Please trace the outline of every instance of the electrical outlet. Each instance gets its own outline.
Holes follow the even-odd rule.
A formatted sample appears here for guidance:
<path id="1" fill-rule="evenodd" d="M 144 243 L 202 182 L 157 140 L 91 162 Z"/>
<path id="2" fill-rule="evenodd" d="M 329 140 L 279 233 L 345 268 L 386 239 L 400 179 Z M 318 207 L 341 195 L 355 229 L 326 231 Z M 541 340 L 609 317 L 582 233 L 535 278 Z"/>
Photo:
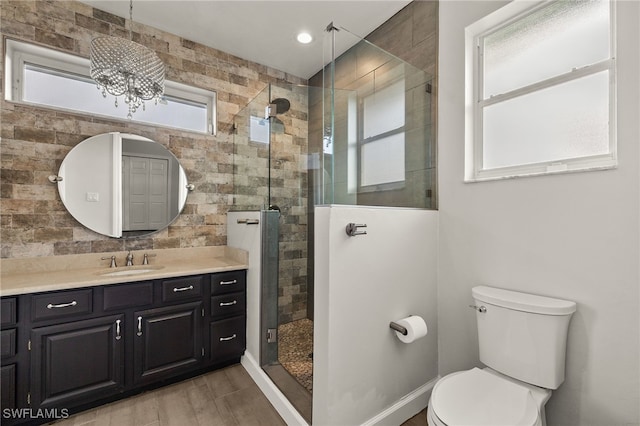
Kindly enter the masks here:
<path id="1" fill-rule="evenodd" d="M 86 195 L 86 201 L 91 202 L 98 202 L 99 200 L 99 193 L 91 192 L 87 192 Z"/>

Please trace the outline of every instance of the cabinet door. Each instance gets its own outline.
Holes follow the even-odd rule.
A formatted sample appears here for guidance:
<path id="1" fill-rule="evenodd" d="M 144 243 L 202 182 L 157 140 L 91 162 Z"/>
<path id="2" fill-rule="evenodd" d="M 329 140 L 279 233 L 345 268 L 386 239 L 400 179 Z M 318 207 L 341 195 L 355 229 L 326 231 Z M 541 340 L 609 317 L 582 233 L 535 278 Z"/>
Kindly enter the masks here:
<path id="1" fill-rule="evenodd" d="M 202 312 L 202 302 L 195 302 L 163 308 L 159 308 L 135 312 L 134 317 L 135 324 L 134 349 L 134 374 L 136 383 L 148 383 L 188 371 L 199 366 L 202 361 L 202 329 L 203 325 Z"/>
<path id="2" fill-rule="evenodd" d="M 57 407 L 61 408 L 90 401 L 117 393 L 124 385 L 124 315 L 114 315 L 105 317 L 33 329 L 31 333 L 32 347 L 31 392 L 32 405 L 36 407 Z"/>

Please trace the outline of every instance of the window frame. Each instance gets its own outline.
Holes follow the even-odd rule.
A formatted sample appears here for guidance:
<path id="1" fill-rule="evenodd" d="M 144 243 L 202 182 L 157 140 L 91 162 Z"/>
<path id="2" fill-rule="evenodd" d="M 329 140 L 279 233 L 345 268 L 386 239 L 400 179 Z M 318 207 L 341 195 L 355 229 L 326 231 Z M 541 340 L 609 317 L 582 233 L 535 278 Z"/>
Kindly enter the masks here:
<path id="1" fill-rule="evenodd" d="M 90 76 L 90 63 L 89 59 L 25 41 L 4 37 L 5 55 L 5 79 L 4 83 L 5 93 L 5 100 L 15 103 L 83 115 L 89 115 L 107 119 L 161 127 L 202 134 L 217 135 L 217 95 L 215 91 L 207 90 L 165 79 L 165 89 L 164 96 L 175 101 L 185 103 L 195 103 L 206 106 L 207 112 L 207 132 L 164 124 L 140 120 L 136 120 L 135 116 L 131 119 L 111 115 L 96 113 L 89 113 L 80 110 L 24 101 L 24 74 L 26 67 L 30 65 L 36 68 L 45 68 L 60 76 L 94 83 Z M 96 89 L 97 94 L 101 93 Z"/>
<path id="2" fill-rule="evenodd" d="M 539 1 L 534 4 L 525 0 L 515 0 L 509 4 L 469 26 L 465 30 L 465 165 L 464 182 L 470 182 L 551 174 L 612 169 L 617 167 L 616 110 L 616 16 L 615 1 L 609 1 L 610 13 L 609 29 L 610 39 L 610 55 L 608 59 L 576 69 L 484 99 L 483 60 L 483 38 L 515 22 L 544 7 L 554 0 Z M 483 108 L 524 95 L 538 92 L 545 89 L 592 75 L 603 71 L 609 71 L 609 152 L 604 154 L 547 161 L 487 169 L 483 169 L 483 150 L 485 141 L 483 139 Z"/>

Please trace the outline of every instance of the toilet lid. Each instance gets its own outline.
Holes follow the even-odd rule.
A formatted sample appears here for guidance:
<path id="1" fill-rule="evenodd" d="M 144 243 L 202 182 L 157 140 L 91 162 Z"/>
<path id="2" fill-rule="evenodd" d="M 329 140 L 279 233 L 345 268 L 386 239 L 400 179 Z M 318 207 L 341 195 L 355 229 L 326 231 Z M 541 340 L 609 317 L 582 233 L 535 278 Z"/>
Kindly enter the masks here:
<path id="1" fill-rule="evenodd" d="M 431 402 L 434 413 L 447 425 L 502 426 L 533 426 L 537 421 L 539 416 L 536 402 L 527 388 L 477 368 L 459 373 L 454 373 L 446 376 L 437 383 L 432 394 Z"/>

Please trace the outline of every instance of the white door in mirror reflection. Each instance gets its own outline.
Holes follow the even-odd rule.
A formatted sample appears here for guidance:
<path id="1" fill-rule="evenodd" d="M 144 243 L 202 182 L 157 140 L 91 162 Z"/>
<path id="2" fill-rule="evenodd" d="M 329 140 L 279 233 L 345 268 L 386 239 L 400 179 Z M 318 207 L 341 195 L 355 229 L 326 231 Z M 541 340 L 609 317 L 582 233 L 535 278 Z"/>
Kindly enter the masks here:
<path id="1" fill-rule="evenodd" d="M 167 224 L 169 209 L 169 159 L 163 159 L 133 156 L 123 155 L 123 231 L 146 231 L 159 229 Z"/>
<path id="2" fill-rule="evenodd" d="M 185 206 L 187 195 L 187 183 L 186 173 L 174 155 L 163 146 L 147 138 L 136 135 L 114 132 L 94 136 L 85 140 L 72 149 L 63 160 L 58 175 L 63 178 L 58 185 L 61 200 L 71 215 L 87 228 L 104 235 L 119 238 L 144 236 L 165 228 L 176 219 Z"/>

